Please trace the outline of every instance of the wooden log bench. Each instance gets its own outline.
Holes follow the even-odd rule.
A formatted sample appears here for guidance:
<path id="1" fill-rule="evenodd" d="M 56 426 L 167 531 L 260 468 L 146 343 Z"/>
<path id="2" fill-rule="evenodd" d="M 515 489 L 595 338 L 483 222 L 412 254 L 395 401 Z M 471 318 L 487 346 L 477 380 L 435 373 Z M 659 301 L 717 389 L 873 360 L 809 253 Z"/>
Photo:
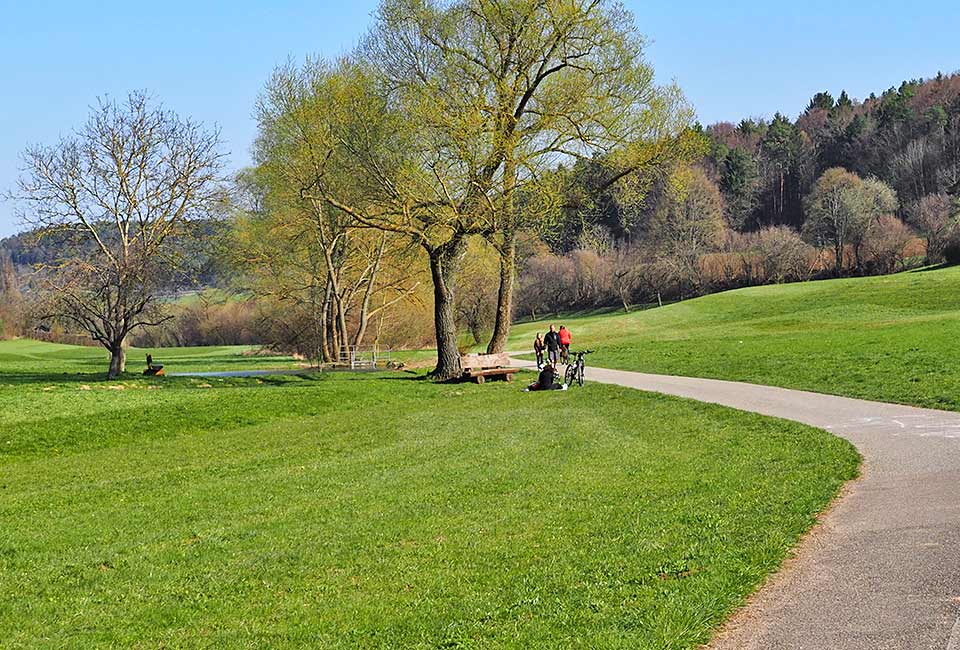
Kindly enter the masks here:
<path id="1" fill-rule="evenodd" d="M 514 373 L 519 372 L 519 368 L 511 368 L 509 356 L 505 353 L 497 354 L 468 354 L 460 357 L 464 380 L 473 380 L 479 384 L 483 384 L 487 377 L 502 377 L 507 381 L 511 381 Z"/>

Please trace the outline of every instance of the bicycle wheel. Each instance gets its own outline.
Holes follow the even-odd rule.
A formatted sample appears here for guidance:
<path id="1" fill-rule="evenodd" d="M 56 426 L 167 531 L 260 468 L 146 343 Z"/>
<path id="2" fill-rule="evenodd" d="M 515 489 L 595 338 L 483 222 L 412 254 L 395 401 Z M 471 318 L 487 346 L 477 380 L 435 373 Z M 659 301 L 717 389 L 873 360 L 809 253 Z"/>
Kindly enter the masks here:
<path id="1" fill-rule="evenodd" d="M 581 388 L 584 383 L 584 367 L 582 363 L 577 364 L 577 371 L 576 375 L 578 384 Z"/>
<path id="2" fill-rule="evenodd" d="M 572 385 L 576 375 L 576 370 L 574 366 L 568 365 L 565 371 L 564 382 L 567 386 Z"/>

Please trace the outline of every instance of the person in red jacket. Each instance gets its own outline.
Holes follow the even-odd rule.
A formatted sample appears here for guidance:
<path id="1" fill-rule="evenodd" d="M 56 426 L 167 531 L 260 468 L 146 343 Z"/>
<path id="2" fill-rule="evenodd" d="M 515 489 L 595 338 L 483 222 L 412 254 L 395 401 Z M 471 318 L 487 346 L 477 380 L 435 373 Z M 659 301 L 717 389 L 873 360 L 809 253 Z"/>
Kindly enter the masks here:
<path id="1" fill-rule="evenodd" d="M 558 332 L 561 345 L 561 359 L 562 363 L 567 364 L 569 363 L 569 351 L 572 340 L 572 336 L 569 330 L 565 328 L 565 326 L 561 325 Z"/>

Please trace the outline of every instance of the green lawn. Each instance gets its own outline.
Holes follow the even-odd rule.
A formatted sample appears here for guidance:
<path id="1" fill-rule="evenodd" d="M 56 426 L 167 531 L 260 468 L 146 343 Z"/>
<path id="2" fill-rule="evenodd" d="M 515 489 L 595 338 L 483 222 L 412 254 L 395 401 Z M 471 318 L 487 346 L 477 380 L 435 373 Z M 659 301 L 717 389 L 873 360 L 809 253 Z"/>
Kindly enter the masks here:
<path id="1" fill-rule="evenodd" d="M 603 385 L 547 394 L 522 394 L 517 384 L 437 385 L 410 373 L 213 380 L 178 378 L 83 382 L 92 357 L 85 349 L 0 342 L 0 637 L 3 648 L 439 648 L 694 648 L 775 567 L 844 481 L 855 475 L 858 459 L 850 444 L 816 429 L 713 406 Z M 195 366 L 232 363 L 231 351 L 188 354 Z M 155 356 L 167 362 L 180 354 L 164 350 Z"/>
<path id="2" fill-rule="evenodd" d="M 83 381 L 102 379 L 106 374 L 109 364 L 109 353 L 100 347 L 83 347 L 45 343 L 26 339 L 0 342 L 0 382 Z M 145 354 L 152 353 L 155 363 L 163 364 L 168 372 L 228 371 L 238 369 L 293 369 L 302 365 L 290 357 L 254 354 L 257 348 L 253 346 L 213 346 L 155 349 L 131 348 L 127 354 L 127 372 L 138 375 L 146 367 Z"/>
<path id="3" fill-rule="evenodd" d="M 598 366 L 661 373 L 736 380 L 960 411 L 960 267 L 867 278 L 847 279 L 749 288 L 712 295 L 643 312 L 553 319 L 572 328 L 575 349 L 591 347 L 598 351 L 588 361 Z M 510 346 L 514 350 L 531 350 L 535 331 L 546 331 L 546 322 L 515 325 Z"/>

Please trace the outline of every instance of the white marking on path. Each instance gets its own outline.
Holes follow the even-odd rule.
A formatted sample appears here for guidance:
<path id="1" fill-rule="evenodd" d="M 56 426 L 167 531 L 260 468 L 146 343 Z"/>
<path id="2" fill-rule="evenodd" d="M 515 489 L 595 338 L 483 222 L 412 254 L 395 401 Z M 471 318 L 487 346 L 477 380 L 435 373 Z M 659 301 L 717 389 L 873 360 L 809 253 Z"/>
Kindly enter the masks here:
<path id="1" fill-rule="evenodd" d="M 958 612 L 957 618 L 951 633 L 946 650 L 960 650 L 960 612 Z"/>

